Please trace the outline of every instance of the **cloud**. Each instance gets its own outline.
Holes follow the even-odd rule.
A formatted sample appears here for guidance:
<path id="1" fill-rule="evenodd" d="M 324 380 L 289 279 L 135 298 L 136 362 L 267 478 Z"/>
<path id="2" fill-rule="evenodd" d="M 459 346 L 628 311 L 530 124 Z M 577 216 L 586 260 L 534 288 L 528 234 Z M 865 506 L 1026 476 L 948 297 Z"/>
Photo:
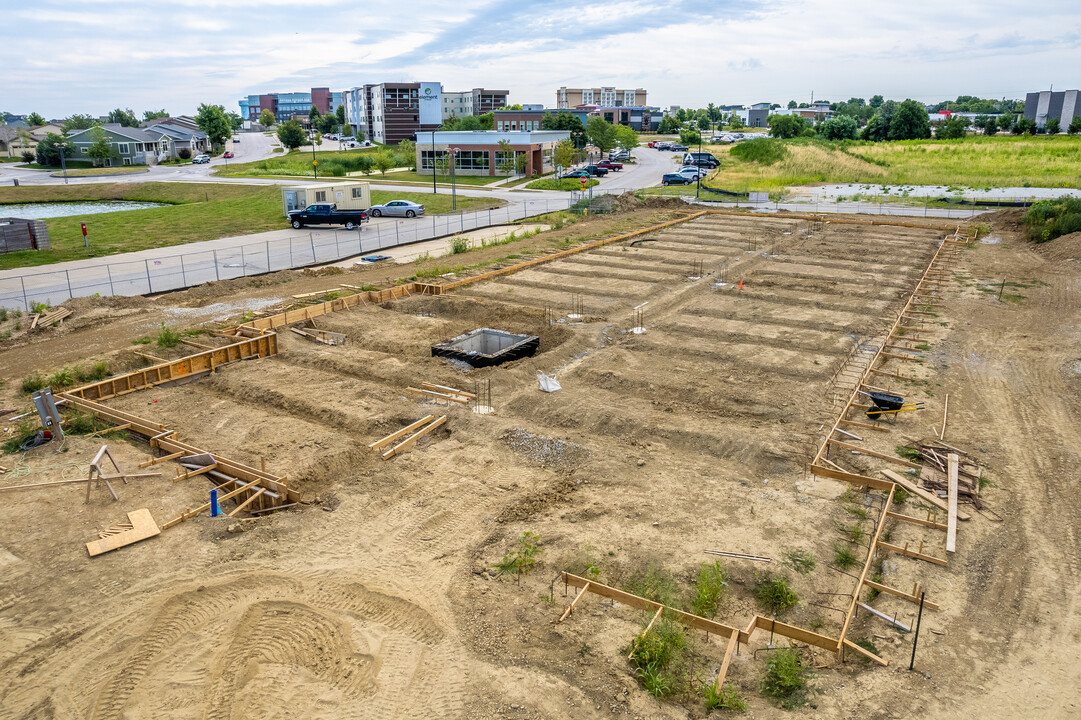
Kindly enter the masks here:
<path id="1" fill-rule="evenodd" d="M 201 102 L 219 103 L 234 111 L 238 99 L 250 93 L 305 90 L 316 85 L 341 89 L 379 81 L 440 81 L 450 91 L 480 86 L 509 89 L 512 101 L 553 104 L 557 87 L 610 85 L 647 88 L 650 104 L 694 106 L 748 102 L 859 96 L 914 97 L 930 101 L 963 94 L 1020 97 L 1034 86 L 1077 84 L 1072 72 L 1081 43 L 1081 12 L 1071 3 L 1038 0 L 1023 6 L 1004 0 L 848 4 L 829 0 L 705 0 L 594 2 L 587 0 L 371 0 L 362 4 L 338 0 L 177 0 L 160 4 L 137 0 L 37 0 L 5 15 L 12 32 L 0 47 L 0 96 L 6 111 L 65 116 L 79 111 L 99 115 L 115 107 L 165 107 L 173 112 L 191 112 Z"/>

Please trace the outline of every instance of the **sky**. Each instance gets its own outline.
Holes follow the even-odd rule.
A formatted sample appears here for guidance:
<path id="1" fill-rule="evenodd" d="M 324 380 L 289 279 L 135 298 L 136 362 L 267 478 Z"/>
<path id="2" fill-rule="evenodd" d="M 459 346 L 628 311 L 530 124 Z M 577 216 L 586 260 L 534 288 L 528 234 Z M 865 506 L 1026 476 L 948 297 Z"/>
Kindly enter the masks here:
<path id="1" fill-rule="evenodd" d="M 1081 87 L 1081 4 L 1075 0 L 950 0 L 859 0 L 693 0 L 596 2 L 563 0 L 503 2 L 488 0 L 167 0 L 38 0 L 5 6 L 5 38 L 0 49 L 0 111 L 60 118 L 79 112 L 99 116 L 117 107 L 191 115 L 200 103 L 220 104 L 235 112 L 241 97 L 262 92 L 308 91 L 312 86 L 341 90 L 371 82 L 439 81 L 448 92 L 479 87 L 509 90 L 511 103 L 554 103 L 558 87 L 646 88 L 650 106 L 701 107 L 707 105 L 844 99 L 874 95 L 934 102 L 962 95 L 1022 99 L 1027 91 Z"/>

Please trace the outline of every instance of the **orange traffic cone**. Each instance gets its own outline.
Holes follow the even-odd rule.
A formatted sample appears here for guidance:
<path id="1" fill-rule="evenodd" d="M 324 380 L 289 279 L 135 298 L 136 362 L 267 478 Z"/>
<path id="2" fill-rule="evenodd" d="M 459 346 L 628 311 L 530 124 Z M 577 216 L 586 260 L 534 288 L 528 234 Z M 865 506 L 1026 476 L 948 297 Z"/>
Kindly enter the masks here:
<path id="1" fill-rule="evenodd" d="M 743 281 L 742 278 L 739 282 L 738 287 L 739 290 L 742 290 L 743 285 Z"/>

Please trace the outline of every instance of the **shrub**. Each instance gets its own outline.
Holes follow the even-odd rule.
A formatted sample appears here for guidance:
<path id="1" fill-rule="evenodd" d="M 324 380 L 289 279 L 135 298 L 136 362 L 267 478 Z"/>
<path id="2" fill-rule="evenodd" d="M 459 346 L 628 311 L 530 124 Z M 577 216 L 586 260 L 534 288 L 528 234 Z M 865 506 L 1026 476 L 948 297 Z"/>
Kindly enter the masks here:
<path id="1" fill-rule="evenodd" d="M 693 613 L 705 617 L 712 617 L 716 614 L 719 602 L 727 594 L 729 574 L 716 560 L 712 565 L 702 562 L 699 569 L 695 594 L 691 601 L 691 609 Z"/>
<path id="2" fill-rule="evenodd" d="M 470 248 L 470 243 L 468 239 L 460 236 L 457 236 L 451 239 L 451 254 L 462 254 L 468 252 Z"/>
<path id="3" fill-rule="evenodd" d="M 896 505 L 903 505 L 909 496 L 908 491 L 903 488 L 899 487 L 895 489 L 893 497 L 893 503 Z"/>
<path id="4" fill-rule="evenodd" d="M 31 150 L 25 150 L 21 152 L 21 157 L 24 163 L 30 164 L 35 162 L 36 158 L 36 153 Z"/>
<path id="5" fill-rule="evenodd" d="M 1029 240 L 1039 243 L 1049 241 L 1066 234 L 1081 231 L 1081 198 L 1064 197 L 1052 200 L 1044 200 L 1034 203 L 1025 213 L 1023 221 L 1026 226 L 1026 235 Z"/>
<path id="6" fill-rule="evenodd" d="M 502 560 L 496 566 L 501 572 L 514 572 L 519 576 L 530 571 L 537 564 L 539 556 L 544 552 L 539 547 L 539 536 L 533 532 L 527 531 L 522 533 L 518 540 L 518 546 L 516 550 L 504 556 Z"/>
<path id="7" fill-rule="evenodd" d="M 769 660 L 766 673 L 761 682 L 761 690 L 762 694 L 777 701 L 782 708 L 789 709 L 805 705 L 812 689 L 808 686 L 807 681 L 813 674 L 810 669 L 804 666 L 798 651 L 790 648 L 776 652 Z"/>
<path id="8" fill-rule="evenodd" d="M 69 367 L 65 367 L 51 374 L 47 379 L 47 385 L 54 388 L 64 388 L 69 387 L 75 383 L 75 371 Z"/>
<path id="9" fill-rule="evenodd" d="M 0 308 L 0 322 L 5 322 L 8 318 L 8 312 L 7 308 Z"/>
<path id="10" fill-rule="evenodd" d="M 807 551 L 795 550 L 785 552 L 785 564 L 793 568 L 797 573 L 805 575 L 808 574 L 816 568 L 816 562 L 813 553 Z"/>
<path id="11" fill-rule="evenodd" d="M 192 151 L 188 148 L 180 148 L 177 152 L 178 158 L 186 160 L 192 158 Z"/>
<path id="12" fill-rule="evenodd" d="M 46 380 L 39 373 L 35 372 L 23 380 L 21 386 L 23 392 L 29 394 L 42 389 L 47 386 Z"/>
<path id="13" fill-rule="evenodd" d="M 162 348 L 173 348 L 180 344 L 181 340 L 181 335 L 175 328 L 167 326 L 163 322 L 157 337 L 157 345 Z"/>
<path id="14" fill-rule="evenodd" d="M 554 179 L 556 178 L 542 178 L 544 179 L 535 180 L 527 184 L 525 188 L 532 189 L 574 191 L 583 188 L 578 178 Z M 587 186 L 597 185 L 598 181 L 594 179 L 590 179 Z"/>
<path id="15" fill-rule="evenodd" d="M 626 591 L 664 605 L 673 606 L 678 593 L 677 583 L 669 572 L 658 566 L 651 563 L 643 570 L 637 569 L 623 585 L 622 589 Z"/>
<path id="16" fill-rule="evenodd" d="M 735 687 L 728 685 L 718 688 L 716 682 L 712 684 L 704 685 L 703 692 L 707 709 L 712 710 L 734 710 L 738 712 L 744 712 L 747 708 L 747 704 Z"/>
<path id="17" fill-rule="evenodd" d="M 783 577 L 775 578 L 766 577 L 759 582 L 755 589 L 755 597 L 762 605 L 775 613 L 781 613 L 798 603 L 798 596 L 788 585 L 788 579 Z"/>
<path id="18" fill-rule="evenodd" d="M 95 364 L 90 368 L 85 370 L 81 368 L 76 371 L 76 377 L 79 383 L 87 383 L 102 380 L 111 375 L 109 366 L 106 361 L 102 361 Z"/>
<path id="19" fill-rule="evenodd" d="M 76 411 L 66 415 L 62 424 L 64 430 L 67 434 L 74 435 L 86 435 L 106 429 L 110 426 L 92 414 L 87 412 Z"/>
<path id="20" fill-rule="evenodd" d="M 632 663 L 640 671 L 650 670 L 659 671 L 666 669 L 679 656 L 685 651 L 688 643 L 681 627 L 667 618 L 663 617 L 648 633 L 641 633 L 633 639 L 629 655 Z"/>
<path id="21" fill-rule="evenodd" d="M 658 698 L 663 698 L 672 695 L 675 691 L 675 685 L 671 677 L 659 670 L 647 668 L 639 671 L 644 689 L 651 695 Z"/>
<path id="22" fill-rule="evenodd" d="M 787 154 L 787 150 L 783 144 L 775 139 L 765 138 L 760 138 L 741 142 L 732 147 L 729 154 L 739 159 L 749 162 L 756 162 L 766 166 L 771 165 L 784 159 Z"/>

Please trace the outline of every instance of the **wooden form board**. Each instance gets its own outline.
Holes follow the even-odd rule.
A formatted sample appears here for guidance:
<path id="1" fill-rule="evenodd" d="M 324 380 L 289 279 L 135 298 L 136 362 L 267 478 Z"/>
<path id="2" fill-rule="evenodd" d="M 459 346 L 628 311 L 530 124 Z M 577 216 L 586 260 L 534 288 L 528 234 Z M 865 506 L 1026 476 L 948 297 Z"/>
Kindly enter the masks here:
<path id="1" fill-rule="evenodd" d="M 85 385 L 68 391 L 65 395 L 93 401 L 99 401 L 210 371 L 217 367 L 233 362 L 258 357 L 265 357 L 277 354 L 276 334 L 271 332 L 252 338 L 246 338 L 232 344 L 198 353 Z"/>
<path id="2" fill-rule="evenodd" d="M 948 560 L 927 555 L 918 550 L 910 550 L 907 546 L 898 546 L 880 541 L 876 541 L 877 546 L 906 556 L 944 566 L 948 566 Z"/>
<path id="3" fill-rule="evenodd" d="M 865 579 L 863 584 L 884 593 L 907 600 L 915 604 L 920 604 L 919 589 L 918 583 L 911 594 L 889 586 Z M 936 611 L 941 610 L 938 605 L 925 599 L 924 604 L 925 608 Z"/>
<path id="4" fill-rule="evenodd" d="M 869 551 L 857 583 L 856 583 L 839 637 L 835 651 L 840 652 L 845 640 L 859 600 L 859 595 L 866 580 L 875 554 L 875 548 L 877 547 L 885 525 L 886 513 L 891 505 L 897 486 L 892 484 L 878 520 L 876 531 L 870 544 Z"/>
<path id="5" fill-rule="evenodd" d="M 422 437 L 439 427 L 446 422 L 448 416 L 442 416 L 421 428 L 397 445 L 382 454 L 382 458 L 386 460 L 410 448 Z"/>
<path id="6" fill-rule="evenodd" d="M 388 435 L 383 438 L 368 445 L 368 449 L 378 449 L 426 424 L 435 418 L 432 415 L 428 415 L 423 418 L 395 432 Z"/>
<path id="7" fill-rule="evenodd" d="M 866 486 L 881 490 L 888 491 L 893 487 L 893 483 L 875 478 L 854 473 L 836 470 L 818 465 L 812 465 L 810 469 L 814 475 L 844 481 L 859 486 Z"/>
<path id="8" fill-rule="evenodd" d="M 849 450 L 858 452 L 864 455 L 881 459 L 915 469 L 919 469 L 923 466 L 884 453 L 880 453 L 863 447 L 851 444 L 831 438 L 828 443 Z"/>
<path id="9" fill-rule="evenodd" d="M 948 504 L 936 495 L 920 487 L 913 481 L 891 470 L 881 470 L 882 474 L 897 484 L 902 486 L 909 492 L 916 495 L 923 500 L 938 508 L 948 512 Z M 972 516 L 958 509 L 957 514 L 958 519 L 963 520 L 968 520 Z"/>
<path id="10" fill-rule="evenodd" d="M 132 529 L 103 538 L 86 544 L 89 555 L 93 557 L 160 534 L 160 530 L 149 510 L 144 508 L 127 513 Z"/>
<path id="11" fill-rule="evenodd" d="M 448 393 L 427 389 L 420 389 L 407 386 L 406 391 L 414 394 L 418 394 L 430 397 L 460 404 L 469 404 L 470 400 L 469 398 Z"/>
<path id="12" fill-rule="evenodd" d="M 958 474 L 959 456 L 951 452 L 948 456 L 948 515 L 946 545 L 946 551 L 951 553 L 956 551 L 956 543 L 958 512 Z"/>

